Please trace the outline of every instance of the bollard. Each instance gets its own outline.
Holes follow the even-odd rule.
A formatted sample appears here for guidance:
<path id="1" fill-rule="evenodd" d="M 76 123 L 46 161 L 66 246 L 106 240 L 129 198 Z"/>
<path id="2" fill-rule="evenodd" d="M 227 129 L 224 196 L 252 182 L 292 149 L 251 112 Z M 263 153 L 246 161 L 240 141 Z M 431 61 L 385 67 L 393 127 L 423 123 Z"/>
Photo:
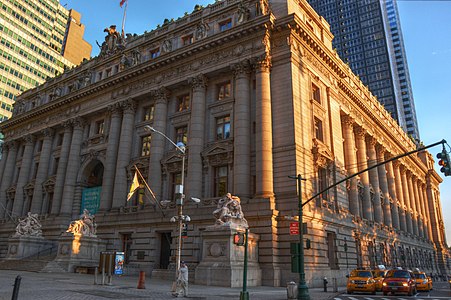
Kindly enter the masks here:
<path id="1" fill-rule="evenodd" d="M 298 298 L 298 289 L 297 284 L 293 281 L 287 283 L 287 299 L 289 300 L 293 300 Z"/>
<path id="2" fill-rule="evenodd" d="M 338 290 L 337 278 L 333 278 L 333 290 L 335 294 L 336 292 L 337 294 Z"/>
<path id="3" fill-rule="evenodd" d="M 324 293 L 325 292 L 327 292 L 327 286 L 328 282 L 326 277 L 324 277 L 323 282 Z"/>
<path id="4" fill-rule="evenodd" d="M 137 289 L 145 289 L 145 271 L 140 271 L 139 273 L 139 277 L 138 282 Z"/>
<path id="5" fill-rule="evenodd" d="M 13 292 L 11 300 L 17 300 L 18 298 L 19 289 L 20 287 L 21 277 L 22 276 L 18 275 L 15 280 Z"/>

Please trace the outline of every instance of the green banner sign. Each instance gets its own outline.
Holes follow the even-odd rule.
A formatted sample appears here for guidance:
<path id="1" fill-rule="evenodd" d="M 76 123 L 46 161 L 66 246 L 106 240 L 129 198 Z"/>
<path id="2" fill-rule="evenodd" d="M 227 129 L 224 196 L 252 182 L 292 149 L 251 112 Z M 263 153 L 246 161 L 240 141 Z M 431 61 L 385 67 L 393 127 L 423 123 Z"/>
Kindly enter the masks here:
<path id="1" fill-rule="evenodd" d="M 96 214 L 99 208 L 100 204 L 100 197 L 102 188 L 103 187 L 99 186 L 98 187 L 86 188 L 83 189 L 82 194 L 82 199 L 81 203 L 80 214 L 82 214 L 84 209 L 87 209 L 90 213 L 91 214 Z"/>

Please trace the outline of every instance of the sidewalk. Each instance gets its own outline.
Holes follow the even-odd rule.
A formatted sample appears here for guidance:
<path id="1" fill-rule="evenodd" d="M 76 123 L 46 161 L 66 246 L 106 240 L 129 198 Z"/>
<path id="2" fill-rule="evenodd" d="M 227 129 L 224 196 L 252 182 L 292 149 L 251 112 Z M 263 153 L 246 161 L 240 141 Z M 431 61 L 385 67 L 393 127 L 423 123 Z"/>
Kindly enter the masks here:
<path id="1" fill-rule="evenodd" d="M 137 289 L 138 276 L 131 276 L 113 277 L 112 285 L 94 285 L 94 275 L 67 273 L 38 273 L 18 271 L 1 270 L 0 275 L 0 300 L 10 300 L 12 295 L 14 282 L 17 275 L 21 275 L 21 281 L 18 299 L 25 300 L 41 300 L 53 299 L 70 300 L 131 299 L 151 299 L 155 300 L 166 299 L 174 299 L 170 291 L 172 282 L 166 280 L 146 278 L 145 289 Z M 229 299 L 239 299 L 242 288 L 231 288 L 189 284 L 189 297 L 184 299 L 210 299 L 214 300 Z M 263 287 L 250 287 L 247 289 L 249 293 L 249 299 L 260 300 L 280 300 L 287 299 L 287 293 L 286 288 L 261 286 Z M 314 288 L 316 289 L 309 289 L 310 300 L 324 300 L 333 299 L 338 293 L 329 292 L 325 293 L 322 289 Z M 338 292 L 344 292 L 344 288 L 340 288 Z M 100 275 L 98 280 L 101 281 Z"/>

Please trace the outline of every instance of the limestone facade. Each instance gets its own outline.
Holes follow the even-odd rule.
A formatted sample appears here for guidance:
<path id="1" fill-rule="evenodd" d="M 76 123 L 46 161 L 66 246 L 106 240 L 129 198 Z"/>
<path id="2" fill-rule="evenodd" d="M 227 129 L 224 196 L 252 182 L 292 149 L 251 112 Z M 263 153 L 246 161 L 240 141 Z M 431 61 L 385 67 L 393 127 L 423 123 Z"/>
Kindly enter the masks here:
<path id="1" fill-rule="evenodd" d="M 173 189 L 181 181 L 182 160 L 175 148 L 163 136 L 144 130 L 147 124 L 164 133 L 172 140 L 186 143 L 185 186 L 186 199 L 196 197 L 202 199 L 199 204 L 185 203 L 183 213 L 191 216 L 187 238 L 183 240 L 182 259 L 194 270 L 202 256 L 202 232 L 214 222 L 213 211 L 220 196 L 228 192 L 238 196 L 252 233 L 259 234 L 258 251 L 262 285 L 281 286 L 298 277 L 290 269 L 290 244 L 299 238 L 289 234 L 289 216 L 297 215 L 297 183 L 287 176 L 300 174 L 304 177 L 302 197 L 305 201 L 326 187 L 352 174 L 397 155 L 414 150 L 416 146 L 333 50 L 328 24 L 303 0 L 272 1 L 260 0 L 225 0 L 217 2 L 140 36 L 128 36 L 125 46 L 93 59 L 20 96 L 25 108 L 0 125 L 5 138 L 0 170 L 0 239 L 5 242 L 14 229 L 13 221 L 30 211 L 39 214 L 44 238 L 56 240 L 67 227 L 86 208 L 96 215 L 98 237 L 108 241 L 107 250 L 126 251 L 126 265 L 161 274 L 174 269 L 177 235 L 176 227 L 169 219 L 177 213 Z M 304 206 L 303 213 L 312 247 L 305 250 L 306 276 L 309 286 L 319 286 L 324 276 L 344 280 L 348 270 L 357 266 L 373 266 L 377 265 L 418 267 L 429 273 L 449 273 L 450 269 L 440 202 L 439 184 L 442 180 L 433 168 L 434 160 L 430 153 L 423 151 L 378 167 L 325 192 Z M 162 208 L 142 189 L 127 203 L 127 195 L 136 167 L 142 173 L 158 201 L 166 200 Z M 0 255 L 5 258 L 7 250 L 0 242 Z M 56 86 L 61 88 L 61 94 L 56 97 L 52 94 Z M 38 105 L 34 101 L 37 95 L 42 97 Z M 88 192 L 98 193 L 88 200 Z"/>

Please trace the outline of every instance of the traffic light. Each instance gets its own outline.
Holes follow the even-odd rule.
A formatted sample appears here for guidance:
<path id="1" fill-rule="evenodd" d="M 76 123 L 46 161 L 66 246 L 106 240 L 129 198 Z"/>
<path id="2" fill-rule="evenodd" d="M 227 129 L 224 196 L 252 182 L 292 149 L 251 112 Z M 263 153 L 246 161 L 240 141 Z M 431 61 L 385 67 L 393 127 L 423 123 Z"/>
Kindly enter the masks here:
<path id="1" fill-rule="evenodd" d="M 186 238 L 188 235 L 188 230 L 187 225 L 186 223 L 182 223 L 182 229 L 181 236 L 182 238 Z"/>
<path id="2" fill-rule="evenodd" d="M 441 152 L 437 154 L 437 159 L 438 157 L 439 161 L 438 163 L 441 167 L 440 171 L 446 176 L 450 176 L 451 174 L 451 169 L 449 156 L 445 149 L 443 149 L 442 152 Z"/>
<path id="3" fill-rule="evenodd" d="M 244 246 L 245 242 L 245 233 L 235 233 L 234 236 L 234 241 L 233 239 L 234 244 L 238 245 L 239 246 Z"/>

